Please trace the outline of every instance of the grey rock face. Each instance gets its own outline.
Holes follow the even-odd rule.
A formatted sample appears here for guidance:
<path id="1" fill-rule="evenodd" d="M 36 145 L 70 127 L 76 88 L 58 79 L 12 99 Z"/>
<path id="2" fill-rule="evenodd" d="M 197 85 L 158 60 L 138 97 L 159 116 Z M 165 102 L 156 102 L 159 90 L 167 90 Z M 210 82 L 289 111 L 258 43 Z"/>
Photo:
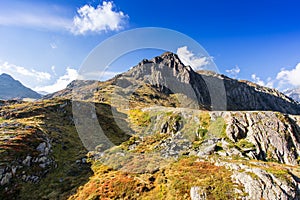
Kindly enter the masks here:
<path id="1" fill-rule="evenodd" d="M 242 110 L 249 111 L 247 110 L 276 111 L 292 114 L 300 114 L 300 104 L 276 90 L 260 86 L 256 84 L 246 81 L 240 81 L 218 74 L 206 71 L 200 71 L 196 72 L 190 67 L 183 64 L 178 57 L 178 56 L 172 53 L 166 53 L 151 60 L 144 60 L 127 72 L 117 76 L 114 80 L 114 84 L 122 88 L 132 87 L 136 89 L 143 84 L 148 84 L 155 88 L 160 92 L 167 94 L 182 94 L 186 96 L 197 104 L 198 104 L 198 108 L 212 110 L 226 110 L 233 111 Z M 187 106 L 191 108 L 195 106 Z"/>
<path id="2" fill-rule="evenodd" d="M 297 200 L 300 199 L 299 181 L 293 177 L 289 177 L 291 178 L 287 180 L 284 180 L 275 176 L 271 173 L 266 170 L 262 169 L 259 163 L 251 162 L 252 166 L 251 167 L 247 165 L 239 163 L 220 162 L 215 165 L 225 166 L 229 169 L 233 170 L 232 179 L 237 183 L 243 186 L 244 190 L 247 194 L 243 199 L 248 200 L 261 199 L 272 200 L 276 199 L 285 200 L 293 199 Z"/>
<path id="3" fill-rule="evenodd" d="M 181 132 L 178 132 L 176 133 L 168 138 L 168 139 L 161 141 L 159 145 L 155 148 L 160 149 L 160 152 L 161 156 L 166 158 L 173 157 L 178 158 L 182 152 L 189 150 L 191 147 L 191 142 L 184 137 Z"/>
<path id="4" fill-rule="evenodd" d="M 12 173 L 9 172 L 2 175 L 1 184 L 0 182 L 1 186 L 2 186 L 9 183 L 12 177 Z"/>
<path id="5" fill-rule="evenodd" d="M 268 112 L 226 112 L 223 116 L 227 123 L 227 127 L 226 131 L 227 135 L 233 142 L 237 142 L 242 139 L 256 146 L 254 154 L 257 159 L 267 161 L 274 161 L 287 164 L 295 165 L 297 164 L 297 160 L 300 154 L 300 146 L 299 117 L 286 115 L 280 113 Z"/>
<path id="6" fill-rule="evenodd" d="M 50 156 L 51 148 L 52 148 L 50 139 L 48 137 L 44 137 L 44 141 L 39 144 L 35 149 L 41 154 L 37 155 L 35 154 L 33 155 L 29 154 L 23 158 L 19 158 L 11 163 L 4 165 L 0 166 L 0 185 L 9 185 L 12 179 L 22 180 L 26 182 L 36 183 L 36 182 L 40 181 L 41 177 L 45 175 L 49 170 L 51 168 L 55 165 L 54 159 Z"/>

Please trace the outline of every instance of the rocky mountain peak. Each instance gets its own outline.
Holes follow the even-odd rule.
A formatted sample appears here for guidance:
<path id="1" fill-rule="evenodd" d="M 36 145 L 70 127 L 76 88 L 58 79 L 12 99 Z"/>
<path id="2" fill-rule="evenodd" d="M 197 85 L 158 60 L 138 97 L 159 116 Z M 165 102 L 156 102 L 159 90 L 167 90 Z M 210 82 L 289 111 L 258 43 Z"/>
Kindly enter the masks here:
<path id="1" fill-rule="evenodd" d="M 0 75 L 0 79 L 11 80 L 13 81 L 14 79 L 9 75 L 5 73 L 4 73 Z"/>
<path id="2" fill-rule="evenodd" d="M 41 98 L 41 95 L 34 91 L 26 87 L 9 75 L 4 73 L 0 75 L 0 99 L 4 100 L 15 99 L 19 99 L 28 98 L 37 99 Z"/>
<path id="3" fill-rule="evenodd" d="M 189 66 L 185 66 L 180 59 L 177 54 L 175 54 L 171 52 L 166 52 L 161 55 L 153 58 L 154 59 L 148 60 L 149 59 L 144 59 L 135 67 L 144 67 L 144 65 L 154 65 L 158 67 L 159 68 L 168 67 L 177 71 L 182 71 L 186 70 L 191 71 L 191 69 Z"/>
<path id="4" fill-rule="evenodd" d="M 166 52 L 164 53 L 160 56 L 156 57 L 157 58 L 165 59 L 171 61 L 176 61 L 178 63 L 182 64 L 182 63 L 177 54 L 170 52 Z"/>

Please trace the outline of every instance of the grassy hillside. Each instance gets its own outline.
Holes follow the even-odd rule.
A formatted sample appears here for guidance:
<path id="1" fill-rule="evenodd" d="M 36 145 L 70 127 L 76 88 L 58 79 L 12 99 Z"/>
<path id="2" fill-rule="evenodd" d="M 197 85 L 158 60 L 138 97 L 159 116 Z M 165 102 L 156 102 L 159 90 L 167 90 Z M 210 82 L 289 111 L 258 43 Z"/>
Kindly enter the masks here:
<path id="1" fill-rule="evenodd" d="M 155 106 L 146 107 L 141 105 L 129 110 L 119 110 L 106 103 L 95 103 L 95 108 L 97 120 L 103 130 L 103 136 L 114 145 L 104 147 L 100 140 L 95 141 L 100 143 L 94 151 L 87 151 L 75 127 L 71 101 L 60 99 L 52 99 L 38 102 L 13 104 L 6 104 L 0 108 L 0 170 L 1 174 L 0 199 L 184 199 L 204 197 L 208 199 L 240 199 L 244 197 L 272 199 L 289 197 L 293 198 L 299 194 L 298 188 L 300 172 L 299 162 L 296 158 L 299 144 L 296 139 L 300 122 L 299 117 L 270 112 L 213 112 L 184 108 L 161 107 Z M 85 112 L 90 103 L 86 102 L 78 102 L 82 110 L 81 115 L 87 117 Z M 92 134 L 92 127 L 85 126 L 87 139 L 98 138 Z M 283 146 L 285 154 L 276 154 Z M 269 123 L 271 119 L 277 123 Z M 254 142 L 261 139 L 260 143 Z"/>

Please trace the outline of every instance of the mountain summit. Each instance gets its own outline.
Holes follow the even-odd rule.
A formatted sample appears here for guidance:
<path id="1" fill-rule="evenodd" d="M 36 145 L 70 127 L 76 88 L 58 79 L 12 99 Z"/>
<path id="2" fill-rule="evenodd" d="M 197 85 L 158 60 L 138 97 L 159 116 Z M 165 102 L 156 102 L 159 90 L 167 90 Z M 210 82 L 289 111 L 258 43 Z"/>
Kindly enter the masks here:
<path id="1" fill-rule="evenodd" d="M 10 75 L 4 73 L 0 75 L 0 98 L 1 100 L 18 99 L 28 98 L 37 99 L 41 98 L 41 95 L 34 91 L 28 88 L 23 85 L 18 81 L 12 78 Z"/>
<path id="2" fill-rule="evenodd" d="M 120 74 L 109 80 L 104 82 L 90 81 L 75 81 L 69 85 L 66 89 L 47 96 L 47 98 L 58 97 L 70 98 L 75 94 L 78 98 L 83 100 L 92 99 L 103 102 L 111 102 L 111 98 L 116 99 L 120 102 L 129 100 L 131 106 L 145 106 L 154 105 L 202 109 L 202 110 L 229 111 L 277 111 L 290 114 L 300 114 L 300 104 L 277 90 L 260 86 L 254 83 L 247 81 L 233 79 L 223 75 L 218 74 L 214 72 L 201 70 L 196 72 L 189 66 L 185 66 L 175 53 L 167 52 L 150 60 L 145 59 L 125 73 Z"/>
<path id="3" fill-rule="evenodd" d="M 169 52 L 168 52 L 149 60 L 145 59 L 136 66 L 124 73 L 118 76 L 114 80 L 114 84 L 122 88 L 126 88 L 130 85 L 146 86 L 156 90 L 167 95 L 177 94 L 184 95 L 188 99 L 199 105 L 199 107 L 209 110 L 221 110 L 238 111 L 245 110 L 252 111 L 256 110 L 271 111 L 276 111 L 293 114 L 300 114 L 300 106 L 297 102 L 274 89 L 263 87 L 248 81 L 240 81 L 212 72 L 203 70 L 196 72 L 189 66 L 186 66 L 182 63 L 177 55 Z M 179 105 L 185 107 L 187 105 Z"/>

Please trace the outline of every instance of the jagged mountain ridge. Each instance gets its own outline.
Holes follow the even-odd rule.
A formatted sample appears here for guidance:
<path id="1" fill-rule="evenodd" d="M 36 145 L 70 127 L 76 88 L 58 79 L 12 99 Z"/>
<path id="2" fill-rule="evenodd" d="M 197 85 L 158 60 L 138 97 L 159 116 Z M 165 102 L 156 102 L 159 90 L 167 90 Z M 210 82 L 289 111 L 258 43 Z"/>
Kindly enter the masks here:
<path id="1" fill-rule="evenodd" d="M 247 81 L 238 81 L 225 76 L 212 73 L 208 73 L 204 71 L 194 72 L 192 68 L 184 65 L 176 54 L 170 53 L 166 53 L 161 56 L 155 58 L 151 60 L 144 60 L 137 66 L 122 74 L 116 78 L 118 83 L 120 79 L 133 79 L 148 83 L 165 93 L 182 93 L 191 98 L 196 100 L 201 105 L 209 110 L 227 110 L 231 111 L 244 110 L 266 110 L 276 111 L 293 114 L 300 114 L 300 105 L 275 89 L 271 89 L 257 85 Z M 223 103 L 226 97 L 226 104 Z M 215 101 L 213 105 L 213 100 Z"/>
<path id="2" fill-rule="evenodd" d="M 0 98 L 1 100 L 20 99 L 27 98 L 38 99 L 42 97 L 43 96 L 34 91 L 29 88 L 28 88 L 23 85 L 18 81 L 12 78 L 10 75 L 6 74 L 1 74 L 0 77 Z"/>
<path id="3" fill-rule="evenodd" d="M 268 88 L 246 81 L 241 81 L 230 78 L 226 76 L 206 71 L 200 71 L 196 72 L 190 67 L 184 65 L 176 54 L 168 52 L 149 60 L 145 59 L 136 66 L 124 73 L 118 75 L 112 79 L 105 82 L 87 81 L 75 81 L 69 85 L 66 89 L 47 96 L 46 98 L 61 97 L 72 98 L 72 91 L 76 91 L 80 95 L 82 100 L 92 99 L 96 101 L 105 101 L 110 102 L 109 98 L 106 94 L 108 87 L 112 94 L 114 86 L 119 91 L 125 91 L 129 94 L 125 94 L 120 98 L 132 99 L 129 95 L 133 96 L 138 101 L 143 101 L 151 104 L 153 100 L 151 96 L 148 102 L 144 97 L 143 91 L 150 90 L 154 90 L 151 95 L 161 97 L 165 95 L 169 98 L 173 95 L 173 100 L 177 98 L 177 104 L 173 102 L 169 105 L 174 105 L 184 107 L 191 107 L 208 110 L 222 110 L 235 111 L 248 110 L 277 111 L 292 114 L 300 114 L 300 104 L 277 90 Z M 185 104 L 186 98 L 178 103 L 178 96 L 174 96 L 174 94 L 182 94 L 189 99 L 189 104 Z M 143 88 L 139 94 L 139 88 Z"/>

